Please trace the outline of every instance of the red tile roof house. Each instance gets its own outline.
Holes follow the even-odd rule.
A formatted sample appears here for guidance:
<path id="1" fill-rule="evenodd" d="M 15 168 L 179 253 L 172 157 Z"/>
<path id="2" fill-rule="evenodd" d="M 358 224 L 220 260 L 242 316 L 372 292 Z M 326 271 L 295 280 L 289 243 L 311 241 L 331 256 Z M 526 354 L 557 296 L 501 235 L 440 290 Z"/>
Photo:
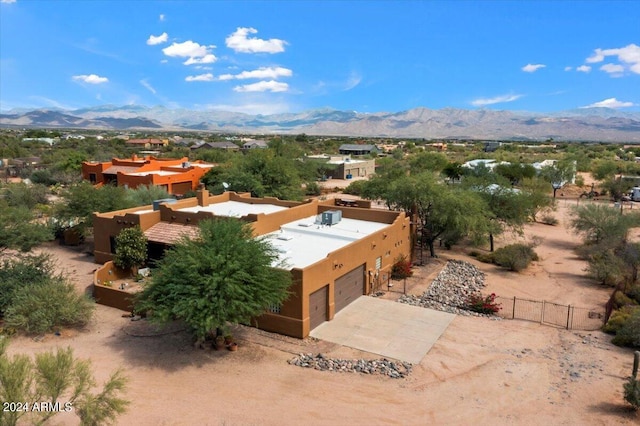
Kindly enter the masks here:
<path id="1" fill-rule="evenodd" d="M 109 162 L 82 162 L 82 178 L 96 185 L 113 184 L 117 186 L 126 186 L 130 188 L 136 188 L 142 185 L 146 186 L 153 185 L 165 188 L 172 195 L 182 195 L 198 188 L 200 180 L 215 164 L 200 161 L 190 162 L 187 157 L 176 159 L 162 159 L 149 156 L 143 158 L 133 155 L 131 159 L 113 159 Z"/>

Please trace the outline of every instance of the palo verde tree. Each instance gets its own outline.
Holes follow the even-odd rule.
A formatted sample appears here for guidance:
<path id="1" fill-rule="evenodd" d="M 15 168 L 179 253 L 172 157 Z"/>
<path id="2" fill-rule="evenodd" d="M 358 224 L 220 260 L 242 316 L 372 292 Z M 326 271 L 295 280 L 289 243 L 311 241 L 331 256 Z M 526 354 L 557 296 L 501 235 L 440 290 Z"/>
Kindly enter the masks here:
<path id="1" fill-rule="evenodd" d="M 16 407 L 0 410 L 0 424 L 10 426 L 20 423 L 39 425 L 44 424 L 60 412 L 72 411 L 79 416 L 82 425 L 100 425 L 114 423 L 116 416 L 125 412 L 129 402 L 122 397 L 127 381 L 121 370 L 114 371 L 99 393 L 94 393 L 95 381 L 91 373 L 90 362 L 74 358 L 72 348 L 58 349 L 55 353 L 51 351 L 37 354 L 33 360 L 25 355 L 9 356 L 6 352 L 8 338 L 0 336 L 0 402 L 11 404 L 20 404 L 21 410 Z"/>
<path id="2" fill-rule="evenodd" d="M 543 167 L 540 173 L 540 177 L 551 184 L 553 189 L 553 198 L 556 198 L 556 191 L 561 188 L 575 176 L 575 162 L 568 160 L 563 160 L 561 161 L 557 161 L 549 166 Z"/>
<path id="3" fill-rule="evenodd" d="M 139 226 L 124 229 L 115 237 L 115 254 L 113 260 L 114 264 L 118 267 L 125 270 L 132 269 L 135 274 L 138 267 L 144 263 L 147 257 L 147 240 L 142 230 Z"/>
<path id="4" fill-rule="evenodd" d="M 249 323 L 251 319 L 264 313 L 269 306 L 278 306 L 287 298 L 291 280 L 290 272 L 276 267 L 279 255 L 266 238 L 255 238 L 249 225 L 234 219 L 216 219 L 199 222 L 200 237 L 196 239 L 186 239 L 169 249 L 158 263 L 150 284 L 141 294 L 136 305 L 137 312 L 152 311 L 151 319 L 162 323 L 175 319 L 181 319 L 191 328 L 197 342 L 201 343 L 208 334 L 218 329 L 225 329 L 228 323 Z"/>

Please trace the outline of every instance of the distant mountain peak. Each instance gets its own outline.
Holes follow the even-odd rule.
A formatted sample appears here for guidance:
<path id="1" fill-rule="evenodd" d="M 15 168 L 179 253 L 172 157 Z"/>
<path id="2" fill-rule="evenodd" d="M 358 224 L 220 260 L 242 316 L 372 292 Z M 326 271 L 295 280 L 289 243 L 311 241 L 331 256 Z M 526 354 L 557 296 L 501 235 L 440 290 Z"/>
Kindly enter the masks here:
<path id="1" fill-rule="evenodd" d="M 518 111 L 503 111 L 483 108 L 467 110 L 448 107 L 436 111 L 423 106 L 399 112 L 360 113 L 355 111 L 344 111 L 326 107 L 293 113 L 254 115 L 237 112 L 210 110 L 169 109 L 161 105 L 151 107 L 142 105 L 102 105 L 94 107 L 70 110 L 48 108 L 28 110 L 21 109 L 0 114 L 0 127 L 21 127 L 115 129 L 197 130 L 214 132 L 295 133 L 336 136 L 393 137 L 440 139 L 546 140 L 550 138 L 559 140 L 621 142 L 640 143 L 640 112 L 624 112 L 609 108 L 584 108 L 551 113 L 534 113 Z"/>

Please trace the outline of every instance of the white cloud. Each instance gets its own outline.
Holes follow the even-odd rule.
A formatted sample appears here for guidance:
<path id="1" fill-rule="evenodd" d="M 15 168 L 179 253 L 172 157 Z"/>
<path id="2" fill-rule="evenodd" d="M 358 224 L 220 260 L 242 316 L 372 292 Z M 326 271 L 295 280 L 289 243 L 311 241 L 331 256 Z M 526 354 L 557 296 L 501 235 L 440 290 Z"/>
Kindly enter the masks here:
<path id="1" fill-rule="evenodd" d="M 521 68 L 522 71 L 531 73 L 535 72 L 540 69 L 546 67 L 546 65 L 542 64 L 528 64 Z"/>
<path id="2" fill-rule="evenodd" d="M 156 91 L 147 80 L 143 79 L 141 81 L 140 79 L 140 84 L 152 93 L 154 94 L 158 93 Z"/>
<path id="3" fill-rule="evenodd" d="M 155 45 L 159 44 L 164 43 L 168 40 L 168 34 L 165 32 L 158 36 L 156 36 L 150 35 L 147 41 L 146 42 L 147 45 Z"/>
<path id="4" fill-rule="evenodd" d="M 566 66 L 564 69 L 564 71 L 572 71 L 573 68 L 570 66 Z"/>
<path id="5" fill-rule="evenodd" d="M 505 95 L 498 96 L 491 98 L 480 98 L 472 101 L 471 104 L 475 106 L 479 106 L 494 105 L 492 104 L 511 102 L 516 100 L 522 97 L 522 95 L 509 94 Z"/>
<path id="6" fill-rule="evenodd" d="M 205 73 L 207 74 L 203 74 L 192 76 L 187 76 L 184 80 L 188 82 L 201 81 L 212 81 L 214 80 L 214 76 L 210 73 Z"/>
<path id="7" fill-rule="evenodd" d="M 257 69 L 249 71 L 243 71 L 235 75 L 231 74 L 224 74 L 219 77 L 220 80 L 243 79 L 264 79 L 268 78 L 272 79 L 276 79 L 280 77 L 292 77 L 292 70 L 282 67 L 261 67 Z"/>
<path id="8" fill-rule="evenodd" d="M 354 71 L 353 71 L 346 82 L 345 86 L 343 90 L 348 91 L 354 88 L 360 84 L 362 80 L 362 76 L 356 72 Z"/>
<path id="9" fill-rule="evenodd" d="M 15 3 L 17 1 L 15 0 L 0 0 L 0 3 L 11 4 L 11 3 Z"/>
<path id="10" fill-rule="evenodd" d="M 159 20 L 160 22 L 164 22 L 166 18 L 167 17 L 163 14 L 160 14 L 159 16 Z"/>
<path id="11" fill-rule="evenodd" d="M 172 57 L 184 57 L 188 58 L 183 65 L 187 65 L 209 63 L 214 63 L 217 59 L 210 49 L 215 48 L 213 45 L 207 46 L 189 40 L 182 43 L 173 43 L 172 45 L 162 49 L 163 53 L 167 56 Z"/>
<path id="12" fill-rule="evenodd" d="M 182 63 L 185 65 L 199 64 L 203 64 L 214 63 L 217 59 L 218 58 L 214 55 L 212 54 L 208 54 L 201 57 L 191 57 L 184 62 Z"/>
<path id="13" fill-rule="evenodd" d="M 624 72 L 624 68 L 621 64 L 616 64 L 608 63 L 601 66 L 600 70 L 604 71 L 611 75 L 613 77 L 617 77 L 622 76 Z"/>
<path id="14" fill-rule="evenodd" d="M 606 57 L 612 56 L 616 57 L 622 63 L 618 65 L 623 68 L 621 72 L 615 71 L 617 73 L 623 72 L 627 69 L 633 73 L 640 74 L 640 46 L 634 44 L 630 44 L 622 48 L 606 49 L 596 49 L 592 55 L 586 59 L 586 63 L 596 63 L 603 62 Z M 612 72 L 602 68 L 603 71 L 611 73 Z"/>
<path id="15" fill-rule="evenodd" d="M 277 39 L 273 39 L 265 40 L 254 37 L 248 37 L 249 34 L 255 34 L 259 31 L 253 28 L 248 28 L 240 27 L 225 39 L 226 46 L 237 52 L 246 53 L 275 53 L 284 52 L 284 47 L 287 43 L 283 40 Z"/>
<path id="16" fill-rule="evenodd" d="M 261 81 L 256 83 L 245 85 L 237 86 L 233 88 L 234 91 L 239 92 L 263 92 L 267 91 L 274 92 L 283 92 L 287 91 L 289 87 L 287 83 L 271 80 L 269 81 Z"/>
<path id="17" fill-rule="evenodd" d="M 591 66 L 586 65 L 582 65 L 578 67 L 577 66 L 576 71 L 581 72 L 587 73 L 591 71 Z"/>
<path id="18" fill-rule="evenodd" d="M 636 106 L 633 102 L 629 102 L 619 101 L 615 98 L 609 98 L 599 102 L 597 102 L 580 108 L 595 108 L 599 107 L 612 108 L 620 108 Z"/>
<path id="19" fill-rule="evenodd" d="M 73 80 L 90 84 L 98 84 L 107 83 L 109 80 L 105 77 L 101 77 L 95 74 L 91 74 L 89 75 L 77 75 L 72 77 Z"/>

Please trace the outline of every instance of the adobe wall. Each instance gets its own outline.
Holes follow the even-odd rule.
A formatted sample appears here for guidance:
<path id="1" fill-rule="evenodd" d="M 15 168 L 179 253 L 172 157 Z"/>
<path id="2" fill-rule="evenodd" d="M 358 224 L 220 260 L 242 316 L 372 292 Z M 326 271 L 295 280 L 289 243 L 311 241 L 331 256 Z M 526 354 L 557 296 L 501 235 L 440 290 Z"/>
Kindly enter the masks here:
<path id="1" fill-rule="evenodd" d="M 93 295 L 97 303 L 130 312 L 133 311 L 133 303 L 134 295 L 126 291 L 104 285 L 107 282 L 126 278 L 130 276 L 130 272 L 117 268 L 112 261 L 108 261 L 94 272 L 94 288 Z"/>
<path id="2" fill-rule="evenodd" d="M 144 231 L 148 229 L 160 221 L 160 211 L 149 212 L 144 214 L 136 214 L 131 212 L 141 210 L 151 210 L 153 206 L 146 206 L 106 213 L 94 213 L 93 217 L 94 249 L 95 263 L 103 263 L 112 260 L 111 246 L 110 237 L 116 237 L 123 229 L 138 226 Z"/>

